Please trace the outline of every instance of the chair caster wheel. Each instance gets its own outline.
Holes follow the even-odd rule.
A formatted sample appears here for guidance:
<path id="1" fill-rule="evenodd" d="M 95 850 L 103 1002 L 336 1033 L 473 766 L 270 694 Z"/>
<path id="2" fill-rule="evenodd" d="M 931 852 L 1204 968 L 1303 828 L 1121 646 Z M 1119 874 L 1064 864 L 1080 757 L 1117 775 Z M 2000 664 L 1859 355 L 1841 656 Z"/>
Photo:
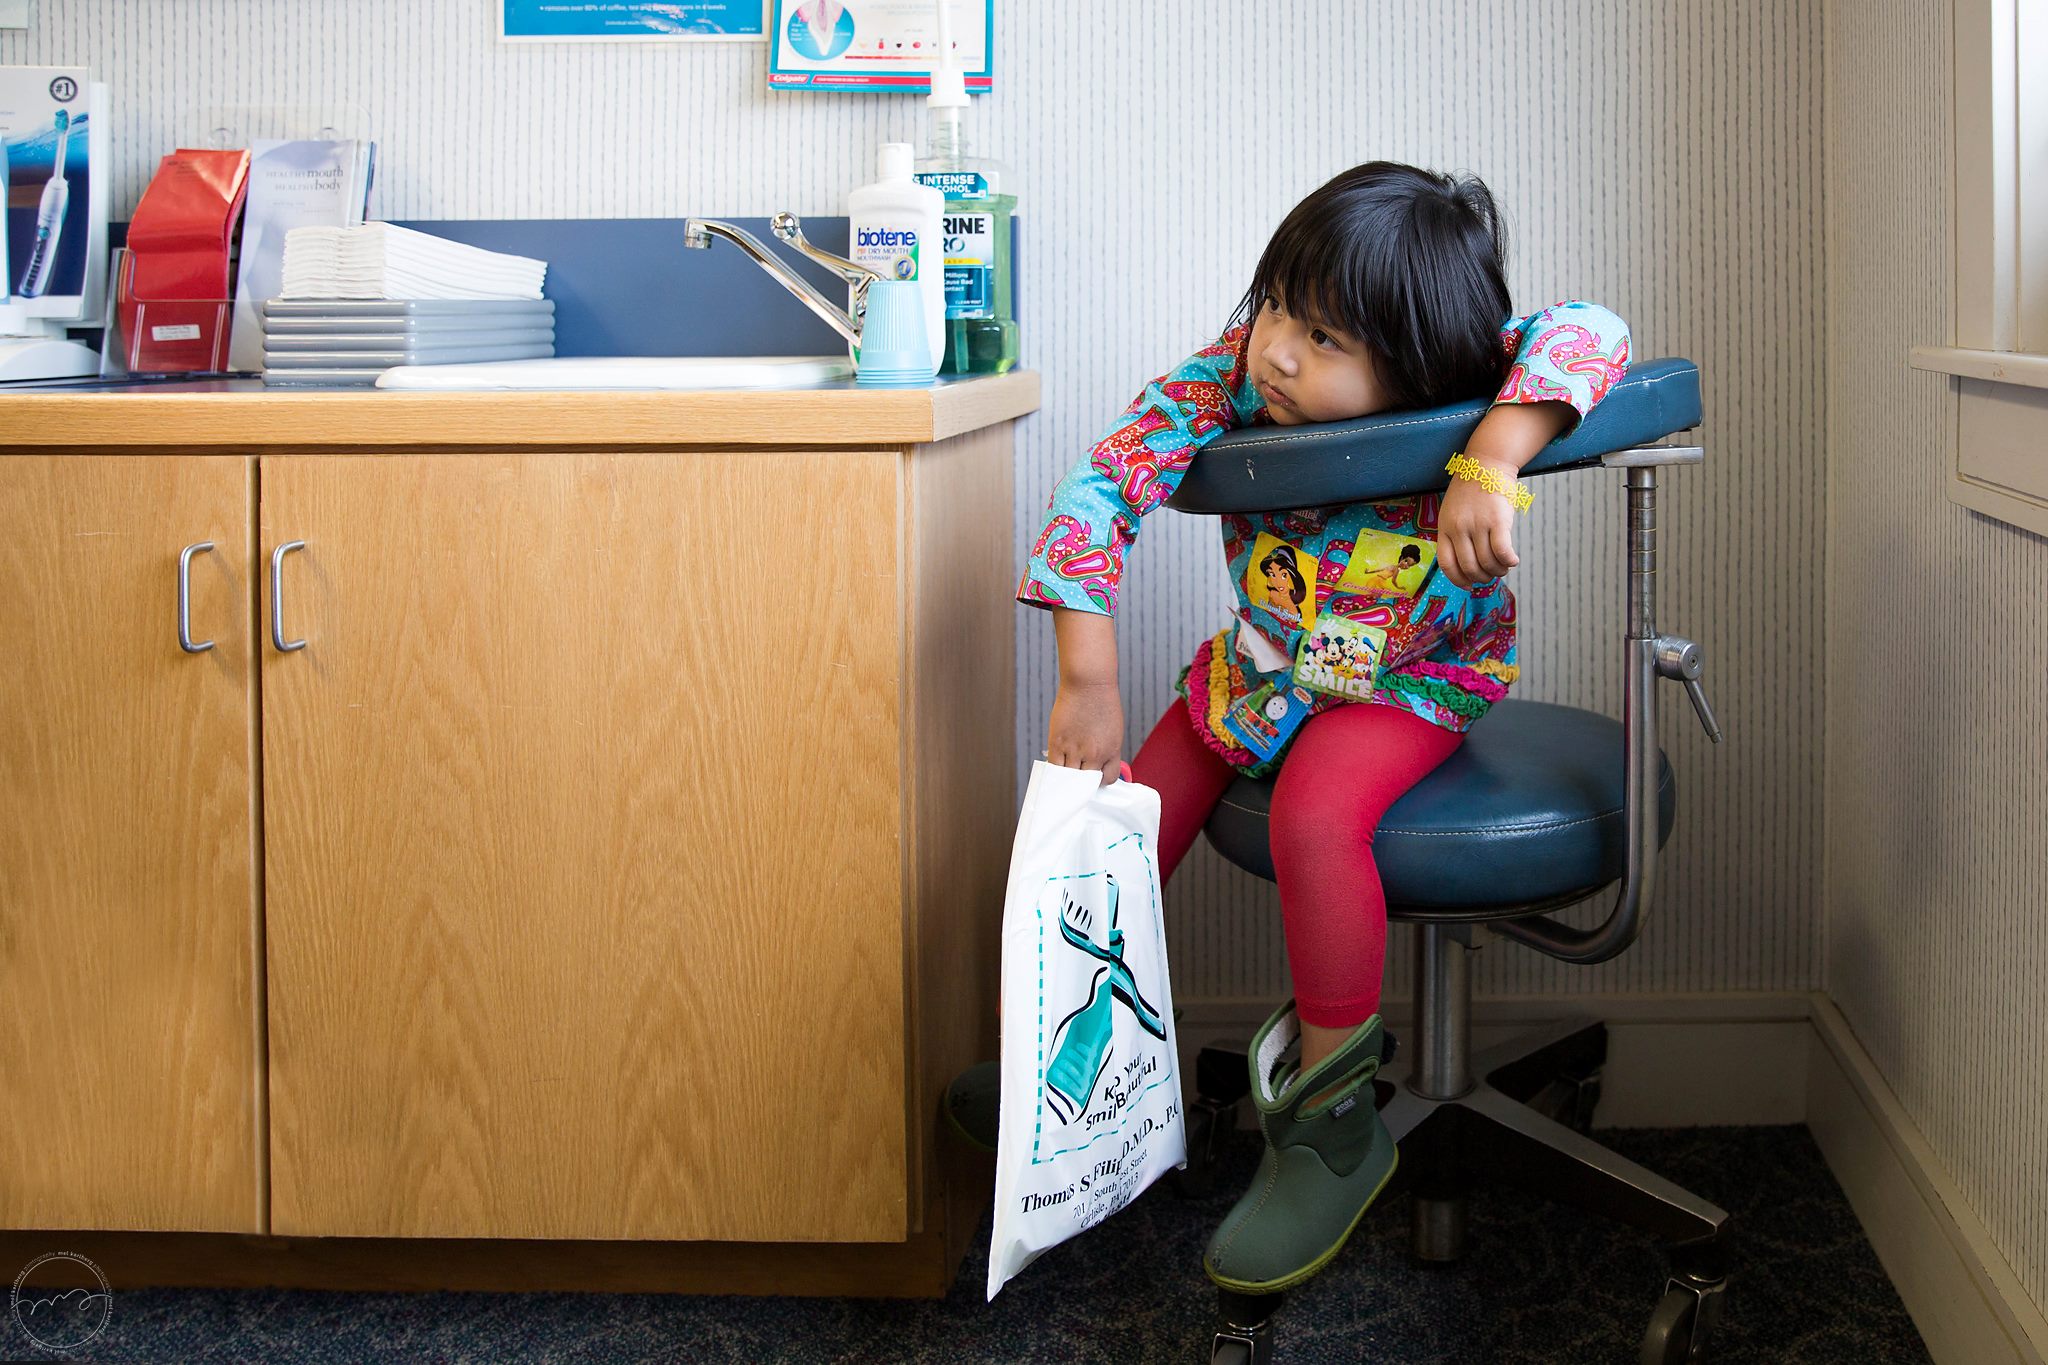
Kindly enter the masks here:
<path id="1" fill-rule="evenodd" d="M 1219 1290 L 1222 1322 L 1212 1344 L 1211 1365 L 1270 1365 L 1272 1358 L 1272 1317 L 1285 1295 L 1254 1296 Z"/>
<path id="2" fill-rule="evenodd" d="M 1563 1111 L 1559 1120 L 1581 1135 L 1589 1135 L 1593 1126 L 1594 1112 L 1602 1094 L 1601 1072 L 1596 1070 L 1586 1076 L 1563 1076 L 1560 1083 L 1565 1089 Z"/>
<path id="3" fill-rule="evenodd" d="M 1170 1173 L 1174 1191 L 1183 1198 L 1204 1198 L 1212 1192 L 1231 1135 L 1237 1127 L 1238 1105 L 1234 1102 L 1223 1104 L 1202 1095 L 1187 1107 L 1185 1123 L 1187 1167 Z"/>
<path id="4" fill-rule="evenodd" d="M 1528 1101 L 1529 1107 L 1582 1135 L 1590 1135 L 1596 1108 L 1602 1095 L 1601 1071 L 1597 1069 L 1581 1074 L 1568 1072 L 1559 1075 Z"/>
<path id="5" fill-rule="evenodd" d="M 1218 1332 L 1213 1343 L 1210 1365 L 1251 1365 L 1255 1358 L 1253 1352 L 1255 1348 L 1250 1339 L 1233 1334 Z"/>
<path id="6" fill-rule="evenodd" d="M 1705 1342 L 1719 1315 L 1726 1280 L 1703 1282 L 1674 1276 L 1651 1317 L 1639 1349 L 1639 1365 L 1698 1365 L 1706 1360 Z"/>

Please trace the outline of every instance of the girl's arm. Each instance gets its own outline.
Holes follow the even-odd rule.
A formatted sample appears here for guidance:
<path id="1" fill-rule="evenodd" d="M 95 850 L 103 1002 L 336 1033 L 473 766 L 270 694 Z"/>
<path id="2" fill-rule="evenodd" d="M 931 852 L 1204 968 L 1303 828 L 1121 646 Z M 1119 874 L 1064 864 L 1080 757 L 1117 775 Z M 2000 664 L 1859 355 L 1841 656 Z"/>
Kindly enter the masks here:
<path id="1" fill-rule="evenodd" d="M 1116 776 L 1123 739 L 1123 719 L 1117 691 L 1117 653 L 1112 619 L 1127 553 L 1143 516 L 1167 502 L 1199 448 L 1249 415 L 1240 405 L 1248 327 L 1238 327 L 1147 386 L 1055 490 L 1017 591 L 1018 601 L 1053 609 L 1061 683 L 1052 711 L 1046 756 L 1061 765 L 1103 769 L 1106 781 Z"/>
<path id="2" fill-rule="evenodd" d="M 1466 455 L 1511 479 L 1549 442 L 1569 432 L 1603 397 L 1628 366 L 1630 338 L 1626 323 L 1610 311 L 1590 303 L 1572 302 L 1552 306 L 1527 319 L 1512 319 L 1503 330 L 1503 343 L 1516 349 L 1506 382 L 1467 444 Z M 1512 546 L 1513 506 L 1504 498 L 1463 479 L 1452 480 L 1439 510 L 1439 557 L 1448 578 L 1461 589 L 1504 574 L 1520 562 Z"/>
<path id="3" fill-rule="evenodd" d="M 1245 420 L 1240 401 L 1249 328 L 1240 326 L 1149 385 L 1112 424 L 1084 458 L 1076 462 L 1054 490 L 1041 531 L 1028 559 L 1016 597 L 1025 604 L 1107 614 L 1114 612 L 1126 554 L 1142 517 L 1167 502 L 1200 447 Z"/>
<path id="4" fill-rule="evenodd" d="M 1123 719 L 1118 683 L 1118 653 L 1112 617 L 1055 606 L 1052 610 L 1058 650 L 1059 682 L 1049 728 L 1047 758 L 1055 765 L 1102 770 L 1107 782 L 1118 774 L 1123 738 Z"/>

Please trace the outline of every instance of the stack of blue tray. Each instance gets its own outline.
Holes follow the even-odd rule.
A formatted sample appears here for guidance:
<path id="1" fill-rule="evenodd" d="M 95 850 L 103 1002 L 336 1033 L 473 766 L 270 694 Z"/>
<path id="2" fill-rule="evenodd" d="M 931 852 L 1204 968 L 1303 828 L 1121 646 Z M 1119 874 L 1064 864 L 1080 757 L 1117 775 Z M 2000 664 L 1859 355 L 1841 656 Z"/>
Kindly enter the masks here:
<path id="1" fill-rule="evenodd" d="M 372 385 L 383 371 L 394 366 L 465 363 L 551 357 L 554 353 L 554 303 L 549 300 L 272 300 L 260 305 L 264 334 L 264 382 L 269 385 Z"/>

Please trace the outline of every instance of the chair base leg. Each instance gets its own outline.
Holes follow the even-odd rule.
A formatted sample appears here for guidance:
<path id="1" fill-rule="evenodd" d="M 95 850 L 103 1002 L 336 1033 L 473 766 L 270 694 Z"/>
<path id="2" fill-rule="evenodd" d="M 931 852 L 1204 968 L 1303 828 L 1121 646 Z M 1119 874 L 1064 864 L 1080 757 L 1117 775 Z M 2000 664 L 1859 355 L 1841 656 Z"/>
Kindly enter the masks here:
<path id="1" fill-rule="evenodd" d="M 1382 1113 L 1402 1147 L 1403 1163 L 1414 1167 L 1418 1206 L 1453 1204 L 1465 1197 L 1469 1172 L 1483 1172 L 1523 1190 L 1638 1228 L 1675 1249 L 1717 1245 L 1727 1220 L 1726 1212 L 1599 1144 L 1575 1128 L 1540 1113 L 1484 1080 L 1454 1099 L 1432 1100 L 1413 1093 L 1403 1067 L 1389 1068 L 1395 1094 Z M 1426 1260 L 1455 1259 L 1462 1219 L 1447 1209 L 1418 1210 L 1415 1218 L 1416 1254 Z M 1717 1278 L 1719 1271 L 1710 1259 L 1693 1268 L 1705 1278 Z M 1526 1089 L 1529 1075 L 1521 1071 L 1514 1079 Z"/>

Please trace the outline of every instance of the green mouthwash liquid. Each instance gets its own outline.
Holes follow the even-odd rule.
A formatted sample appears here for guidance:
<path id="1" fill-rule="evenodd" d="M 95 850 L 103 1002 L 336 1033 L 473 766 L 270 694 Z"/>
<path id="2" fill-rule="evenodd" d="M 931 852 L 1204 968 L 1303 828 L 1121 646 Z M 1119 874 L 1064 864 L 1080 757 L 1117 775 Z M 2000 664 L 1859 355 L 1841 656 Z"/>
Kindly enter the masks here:
<path id="1" fill-rule="evenodd" d="M 1015 319 L 1012 220 L 1018 202 L 1015 194 L 1004 192 L 1005 171 L 998 163 L 967 155 L 960 117 L 966 98 L 960 94 L 958 106 L 933 100 L 929 155 L 916 163 L 916 179 L 943 192 L 942 234 L 946 298 L 946 345 L 940 373 L 951 375 L 1002 374 L 1014 367 L 1019 357 L 1019 328 Z"/>

